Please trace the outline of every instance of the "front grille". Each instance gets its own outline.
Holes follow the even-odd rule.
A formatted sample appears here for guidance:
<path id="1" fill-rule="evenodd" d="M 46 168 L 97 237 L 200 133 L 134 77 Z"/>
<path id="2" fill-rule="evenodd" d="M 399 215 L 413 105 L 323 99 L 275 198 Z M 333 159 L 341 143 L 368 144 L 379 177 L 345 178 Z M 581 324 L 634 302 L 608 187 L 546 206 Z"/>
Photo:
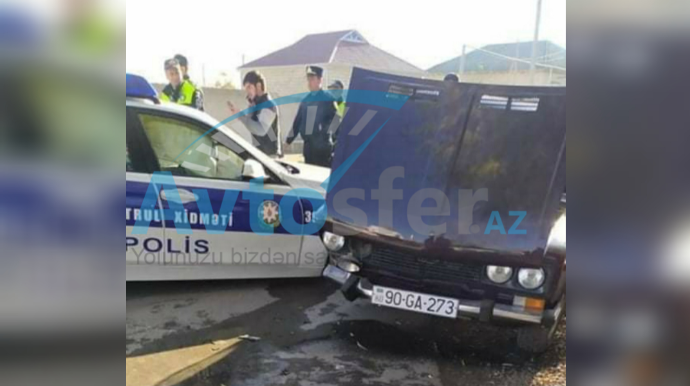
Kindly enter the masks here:
<path id="1" fill-rule="evenodd" d="M 371 255 L 363 260 L 363 273 L 378 275 L 394 275 L 398 277 L 418 281 L 430 281 L 457 284 L 461 281 L 478 281 L 482 279 L 483 267 L 479 265 L 474 265 L 461 262 L 443 260 L 418 254 L 399 252 L 391 249 L 375 248 Z"/>

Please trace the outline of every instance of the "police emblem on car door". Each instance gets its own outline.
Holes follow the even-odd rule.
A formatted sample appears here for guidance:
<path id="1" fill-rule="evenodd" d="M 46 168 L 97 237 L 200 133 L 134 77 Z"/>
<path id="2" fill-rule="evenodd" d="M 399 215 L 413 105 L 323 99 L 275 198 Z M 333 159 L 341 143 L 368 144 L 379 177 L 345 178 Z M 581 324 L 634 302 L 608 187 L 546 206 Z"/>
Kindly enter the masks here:
<path id="1" fill-rule="evenodd" d="M 280 210 L 279 204 L 272 200 L 270 201 L 264 201 L 263 205 L 259 207 L 259 212 L 258 214 L 262 221 L 260 222 L 265 226 L 271 228 L 277 228 L 281 223 L 282 218 Z"/>

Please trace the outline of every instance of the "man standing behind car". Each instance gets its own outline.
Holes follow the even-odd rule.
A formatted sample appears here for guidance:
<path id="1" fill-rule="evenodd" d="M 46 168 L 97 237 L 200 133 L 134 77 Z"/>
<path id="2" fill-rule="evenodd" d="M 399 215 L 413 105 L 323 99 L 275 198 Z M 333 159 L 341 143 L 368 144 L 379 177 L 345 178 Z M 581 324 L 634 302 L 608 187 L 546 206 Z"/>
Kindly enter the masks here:
<path id="1" fill-rule="evenodd" d="M 282 143 L 281 132 L 279 122 L 279 113 L 277 105 L 273 102 L 267 90 L 266 81 L 263 75 L 256 71 L 251 71 L 245 75 L 243 82 L 243 87 L 246 91 L 249 108 L 256 106 L 261 106 L 265 107 L 248 115 L 238 118 L 250 132 L 253 137 L 255 146 L 267 155 L 277 158 L 282 157 Z M 240 110 L 234 106 L 235 105 L 228 101 L 228 106 L 233 115 L 240 113 Z"/>
<path id="2" fill-rule="evenodd" d="M 307 66 L 307 73 L 308 88 L 310 92 L 301 103 L 290 134 L 287 139 L 287 144 L 291 145 L 299 134 L 305 142 L 303 151 L 305 163 L 325 167 L 330 167 L 334 145 L 333 135 L 330 131 L 333 120 L 338 119 L 335 99 L 322 89 L 322 83 L 323 69 L 315 66 Z"/>

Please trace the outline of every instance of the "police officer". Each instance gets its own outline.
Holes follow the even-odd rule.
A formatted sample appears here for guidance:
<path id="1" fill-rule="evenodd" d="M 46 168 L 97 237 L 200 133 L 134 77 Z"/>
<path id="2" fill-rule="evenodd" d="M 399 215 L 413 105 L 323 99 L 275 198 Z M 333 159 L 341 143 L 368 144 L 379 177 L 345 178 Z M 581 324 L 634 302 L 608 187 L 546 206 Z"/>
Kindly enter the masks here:
<path id="1" fill-rule="evenodd" d="M 346 103 L 343 97 L 344 85 L 340 80 L 336 80 L 328 87 L 329 93 L 332 95 L 336 102 L 337 115 L 341 123 L 344 118 L 346 111 Z M 334 148 L 335 148 L 339 134 L 340 125 L 339 124 L 333 135 Z"/>
<path id="2" fill-rule="evenodd" d="M 181 68 L 179 61 L 175 59 L 170 59 L 165 62 L 165 71 L 169 84 L 162 90 L 161 100 L 171 102 L 190 107 L 203 111 L 203 96 L 201 92 L 192 82 L 184 79 L 184 74 Z"/>
<path id="3" fill-rule="evenodd" d="M 304 98 L 300 105 L 290 134 L 287 139 L 287 144 L 291 145 L 299 134 L 305 142 L 303 152 L 306 163 L 319 166 L 330 167 L 334 144 L 333 131 L 339 124 L 335 99 L 322 89 L 323 68 L 314 66 L 307 66 L 307 82 L 310 93 Z M 307 127 L 312 124 L 306 120 L 313 114 L 314 118 L 313 127 Z"/>
<path id="4" fill-rule="evenodd" d="M 178 54 L 174 56 L 174 59 L 178 61 L 179 64 L 182 71 L 183 79 L 192 82 L 189 75 L 189 65 L 188 60 L 184 55 Z"/>
<path id="5" fill-rule="evenodd" d="M 266 107 L 251 114 L 238 118 L 252 134 L 254 143 L 258 149 L 266 154 L 275 158 L 282 158 L 282 140 L 279 119 L 279 113 L 278 106 L 273 102 L 271 97 L 268 92 L 265 78 L 259 71 L 251 71 L 245 75 L 243 83 L 249 107 L 262 106 Z M 228 106 L 233 116 L 241 112 L 233 103 L 228 101 Z"/>
<path id="6" fill-rule="evenodd" d="M 344 117 L 346 109 L 346 103 L 343 98 L 344 84 L 340 80 L 336 80 L 327 88 L 336 101 L 337 113 L 341 120 Z"/>
<path id="7" fill-rule="evenodd" d="M 197 88 L 199 95 L 200 101 L 201 101 L 200 105 L 199 110 L 204 111 L 203 102 L 204 98 L 203 90 L 199 87 L 198 87 L 196 83 L 192 81 L 189 75 L 189 61 L 184 55 L 178 54 L 173 58 L 179 62 L 182 72 L 184 81 L 188 81 Z"/>

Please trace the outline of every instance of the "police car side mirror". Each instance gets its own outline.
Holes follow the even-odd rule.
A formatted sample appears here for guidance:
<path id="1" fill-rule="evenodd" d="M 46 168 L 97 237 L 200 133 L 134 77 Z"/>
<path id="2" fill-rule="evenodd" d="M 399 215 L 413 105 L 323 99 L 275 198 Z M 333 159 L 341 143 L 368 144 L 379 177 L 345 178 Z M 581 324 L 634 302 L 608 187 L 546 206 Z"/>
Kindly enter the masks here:
<path id="1" fill-rule="evenodd" d="M 263 165 L 257 161 L 249 159 L 245 161 L 242 174 L 243 178 L 247 180 L 251 180 L 255 179 L 260 178 L 266 179 L 267 177 Z"/>

